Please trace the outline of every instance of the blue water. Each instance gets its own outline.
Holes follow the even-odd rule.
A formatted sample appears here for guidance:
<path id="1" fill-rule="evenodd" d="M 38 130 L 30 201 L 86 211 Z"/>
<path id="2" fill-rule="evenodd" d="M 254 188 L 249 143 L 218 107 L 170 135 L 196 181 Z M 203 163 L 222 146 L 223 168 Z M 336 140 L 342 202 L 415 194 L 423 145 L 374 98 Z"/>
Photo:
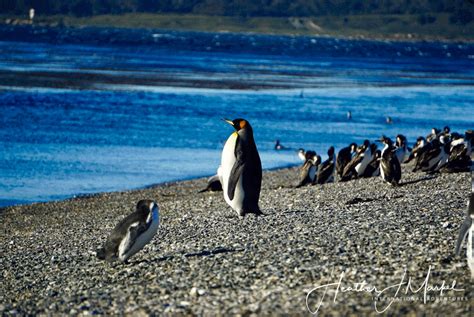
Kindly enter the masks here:
<path id="1" fill-rule="evenodd" d="M 399 133 L 405 134 L 411 144 L 418 135 L 426 135 L 432 127 L 450 126 L 452 130 L 461 132 L 474 126 L 474 45 L 451 43 L 401 43 L 338 40 L 326 38 L 266 36 L 225 34 L 134 31 L 107 29 L 122 36 L 112 43 L 98 40 L 104 34 L 87 29 L 62 37 L 45 33 L 38 39 L 20 28 L 15 35 L 0 29 L 0 205 L 8 205 L 62 199 L 81 194 L 132 189 L 153 184 L 214 174 L 220 162 L 220 151 L 232 128 L 219 119 L 245 117 L 252 124 L 264 169 L 300 163 L 294 151 L 300 147 L 315 150 L 323 156 L 331 144 L 338 148 L 353 142 L 378 138 L 382 133 L 392 137 Z M 272 149 L 276 138 L 291 150 L 277 152 Z M 345 120 L 348 109 L 353 113 L 353 121 Z M 393 117 L 393 125 L 385 124 L 385 116 Z"/>

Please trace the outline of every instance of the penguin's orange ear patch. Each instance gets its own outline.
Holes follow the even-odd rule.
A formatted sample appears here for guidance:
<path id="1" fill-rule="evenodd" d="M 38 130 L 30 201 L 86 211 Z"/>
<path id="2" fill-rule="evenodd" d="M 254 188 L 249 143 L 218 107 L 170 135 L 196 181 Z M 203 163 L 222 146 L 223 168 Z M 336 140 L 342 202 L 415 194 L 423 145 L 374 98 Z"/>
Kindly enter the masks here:
<path id="1" fill-rule="evenodd" d="M 240 129 L 242 129 L 246 127 L 247 123 L 247 121 L 243 120 L 241 121 L 240 122 Z"/>

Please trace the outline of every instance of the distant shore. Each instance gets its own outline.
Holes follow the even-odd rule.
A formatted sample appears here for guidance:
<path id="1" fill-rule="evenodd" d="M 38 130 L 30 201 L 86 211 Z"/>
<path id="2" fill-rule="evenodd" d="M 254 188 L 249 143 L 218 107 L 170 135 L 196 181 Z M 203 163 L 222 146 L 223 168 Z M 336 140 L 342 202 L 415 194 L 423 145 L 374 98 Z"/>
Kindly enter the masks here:
<path id="1" fill-rule="evenodd" d="M 406 41 L 449 41 L 470 42 L 474 41 L 474 21 L 464 25 L 450 23 L 448 14 L 430 14 L 431 22 L 425 22 L 420 15 L 360 15 L 338 16 L 298 17 L 239 17 L 165 14 L 132 13 L 119 15 L 100 15 L 88 17 L 58 16 L 38 16 L 33 23 L 22 16 L 12 16 L 0 15 L 0 23 L 14 25 L 30 24 L 57 27 L 81 27 L 85 26 L 135 28 L 150 28 L 168 30 L 247 33 L 303 36 L 331 37 L 351 39 L 391 40 Z"/>
<path id="2" fill-rule="evenodd" d="M 401 292 L 398 297 L 415 296 L 417 300 L 396 300 L 387 310 L 388 314 L 464 316 L 469 314 L 473 290 L 465 257 L 454 257 L 454 248 L 459 226 L 465 213 L 471 178 L 469 173 L 435 175 L 415 174 L 405 169 L 400 188 L 382 183 L 380 177 L 295 189 L 298 172 L 297 167 L 265 172 L 260 205 L 266 216 L 256 219 L 251 216 L 242 220 L 225 203 L 221 192 L 196 193 L 207 184 L 204 178 L 156 186 L 148 189 L 101 194 L 62 201 L 4 208 L 0 213 L 0 244 L 3 290 L 1 295 L 0 314 L 25 315 L 50 314 L 197 314 L 308 314 L 308 308 L 315 312 L 319 296 L 312 289 L 338 280 L 343 273 L 343 286 L 347 288 L 363 282 L 381 289 L 412 279 L 413 289 L 419 289 L 428 274 L 430 287 L 455 283 L 457 291 L 428 291 L 427 296 L 440 299 L 423 302 L 423 290 L 415 294 Z M 147 247 L 130 260 L 128 265 L 119 264 L 111 265 L 98 260 L 94 253 L 117 222 L 130 212 L 138 199 L 156 199 L 160 206 L 161 222 L 158 234 Z M 373 293 L 355 292 L 340 292 L 334 303 L 332 292 L 319 312 L 323 315 L 375 315 Z M 380 310 L 389 303 L 383 300 L 377 303 Z"/>

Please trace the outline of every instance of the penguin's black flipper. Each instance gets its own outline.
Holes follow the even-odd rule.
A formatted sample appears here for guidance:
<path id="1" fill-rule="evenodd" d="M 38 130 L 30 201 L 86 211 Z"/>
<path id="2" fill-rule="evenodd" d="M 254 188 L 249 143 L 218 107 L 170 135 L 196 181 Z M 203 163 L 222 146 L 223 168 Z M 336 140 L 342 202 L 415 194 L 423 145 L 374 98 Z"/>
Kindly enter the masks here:
<path id="1" fill-rule="evenodd" d="M 235 146 L 234 153 L 236 160 L 232 168 L 228 181 L 228 189 L 227 193 L 230 200 L 233 200 L 237 184 L 241 176 L 244 169 L 246 158 L 243 145 L 240 137 L 237 137 Z"/>
<path id="2" fill-rule="evenodd" d="M 233 200 L 235 192 L 236 187 L 242 173 L 245 165 L 243 161 L 239 160 L 234 163 L 233 167 L 229 176 L 228 185 L 228 196 L 230 200 Z"/>
<path id="3" fill-rule="evenodd" d="M 467 235 L 472 223 L 472 221 L 469 215 L 464 219 L 464 220 L 461 226 L 456 245 L 455 253 L 457 257 L 460 254 L 461 246 Z"/>

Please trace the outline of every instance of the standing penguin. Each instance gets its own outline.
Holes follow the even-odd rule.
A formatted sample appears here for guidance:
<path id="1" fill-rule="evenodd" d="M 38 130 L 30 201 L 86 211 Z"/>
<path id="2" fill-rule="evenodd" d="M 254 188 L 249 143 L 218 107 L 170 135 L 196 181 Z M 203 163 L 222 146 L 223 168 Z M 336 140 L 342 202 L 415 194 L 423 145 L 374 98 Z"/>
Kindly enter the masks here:
<path id="1" fill-rule="evenodd" d="M 370 144 L 369 140 L 365 140 L 361 146 L 357 147 L 356 152 L 354 156 L 350 162 L 345 165 L 343 173 L 339 181 L 344 182 L 359 177 L 359 171 L 362 171 L 360 176 L 362 176 L 366 168 L 369 164 L 371 160 L 368 153 Z"/>
<path id="2" fill-rule="evenodd" d="M 249 213 L 259 215 L 263 214 L 260 210 L 258 203 L 260 194 L 262 178 L 262 169 L 260 157 L 254 140 L 253 129 L 248 121 L 240 118 L 233 120 L 224 119 L 224 121 L 233 126 L 236 131 L 231 134 L 225 144 L 222 152 L 220 177 L 225 200 L 229 206 L 237 212 L 242 217 Z"/>
<path id="3" fill-rule="evenodd" d="M 318 167 L 321 162 L 321 157 L 318 155 L 313 151 L 307 151 L 306 154 L 306 160 L 302 167 L 300 169 L 300 177 L 299 182 L 296 188 L 298 188 L 305 185 L 314 183 L 316 179 L 316 174 Z"/>
<path id="4" fill-rule="evenodd" d="M 329 183 L 334 181 L 335 163 L 336 159 L 335 154 L 335 150 L 333 146 L 331 146 L 328 150 L 327 155 L 328 153 L 328 159 L 323 162 L 323 163 L 319 165 L 316 179 L 316 183 L 318 184 L 322 184 Z"/>
<path id="5" fill-rule="evenodd" d="M 406 136 L 400 134 L 396 136 L 396 145 L 395 154 L 398 159 L 400 164 L 404 163 L 405 161 L 406 156 L 408 152 L 408 148 Z"/>
<path id="6" fill-rule="evenodd" d="M 355 153 L 357 149 L 357 144 L 355 143 L 351 143 L 348 147 L 342 148 L 338 153 L 336 163 L 336 167 L 337 173 L 339 176 L 339 178 L 342 178 L 343 172 L 346 165 L 351 161 L 353 153 Z"/>
<path id="7" fill-rule="evenodd" d="M 150 242 L 153 237 L 156 233 L 159 225 L 159 208 L 157 203 L 151 200 L 140 200 L 136 207 L 136 211 L 131 214 L 118 223 L 106 241 L 104 247 L 97 250 L 97 258 L 109 261 L 119 260 L 125 262 L 133 255 L 142 249 L 146 244 Z"/>
<path id="8" fill-rule="evenodd" d="M 383 135 L 380 141 L 385 145 L 381 153 L 380 170 L 380 174 L 383 180 L 393 185 L 394 186 L 398 186 L 399 182 L 401 178 L 401 168 L 400 163 L 394 152 L 394 147 L 392 141 L 388 138 Z"/>

